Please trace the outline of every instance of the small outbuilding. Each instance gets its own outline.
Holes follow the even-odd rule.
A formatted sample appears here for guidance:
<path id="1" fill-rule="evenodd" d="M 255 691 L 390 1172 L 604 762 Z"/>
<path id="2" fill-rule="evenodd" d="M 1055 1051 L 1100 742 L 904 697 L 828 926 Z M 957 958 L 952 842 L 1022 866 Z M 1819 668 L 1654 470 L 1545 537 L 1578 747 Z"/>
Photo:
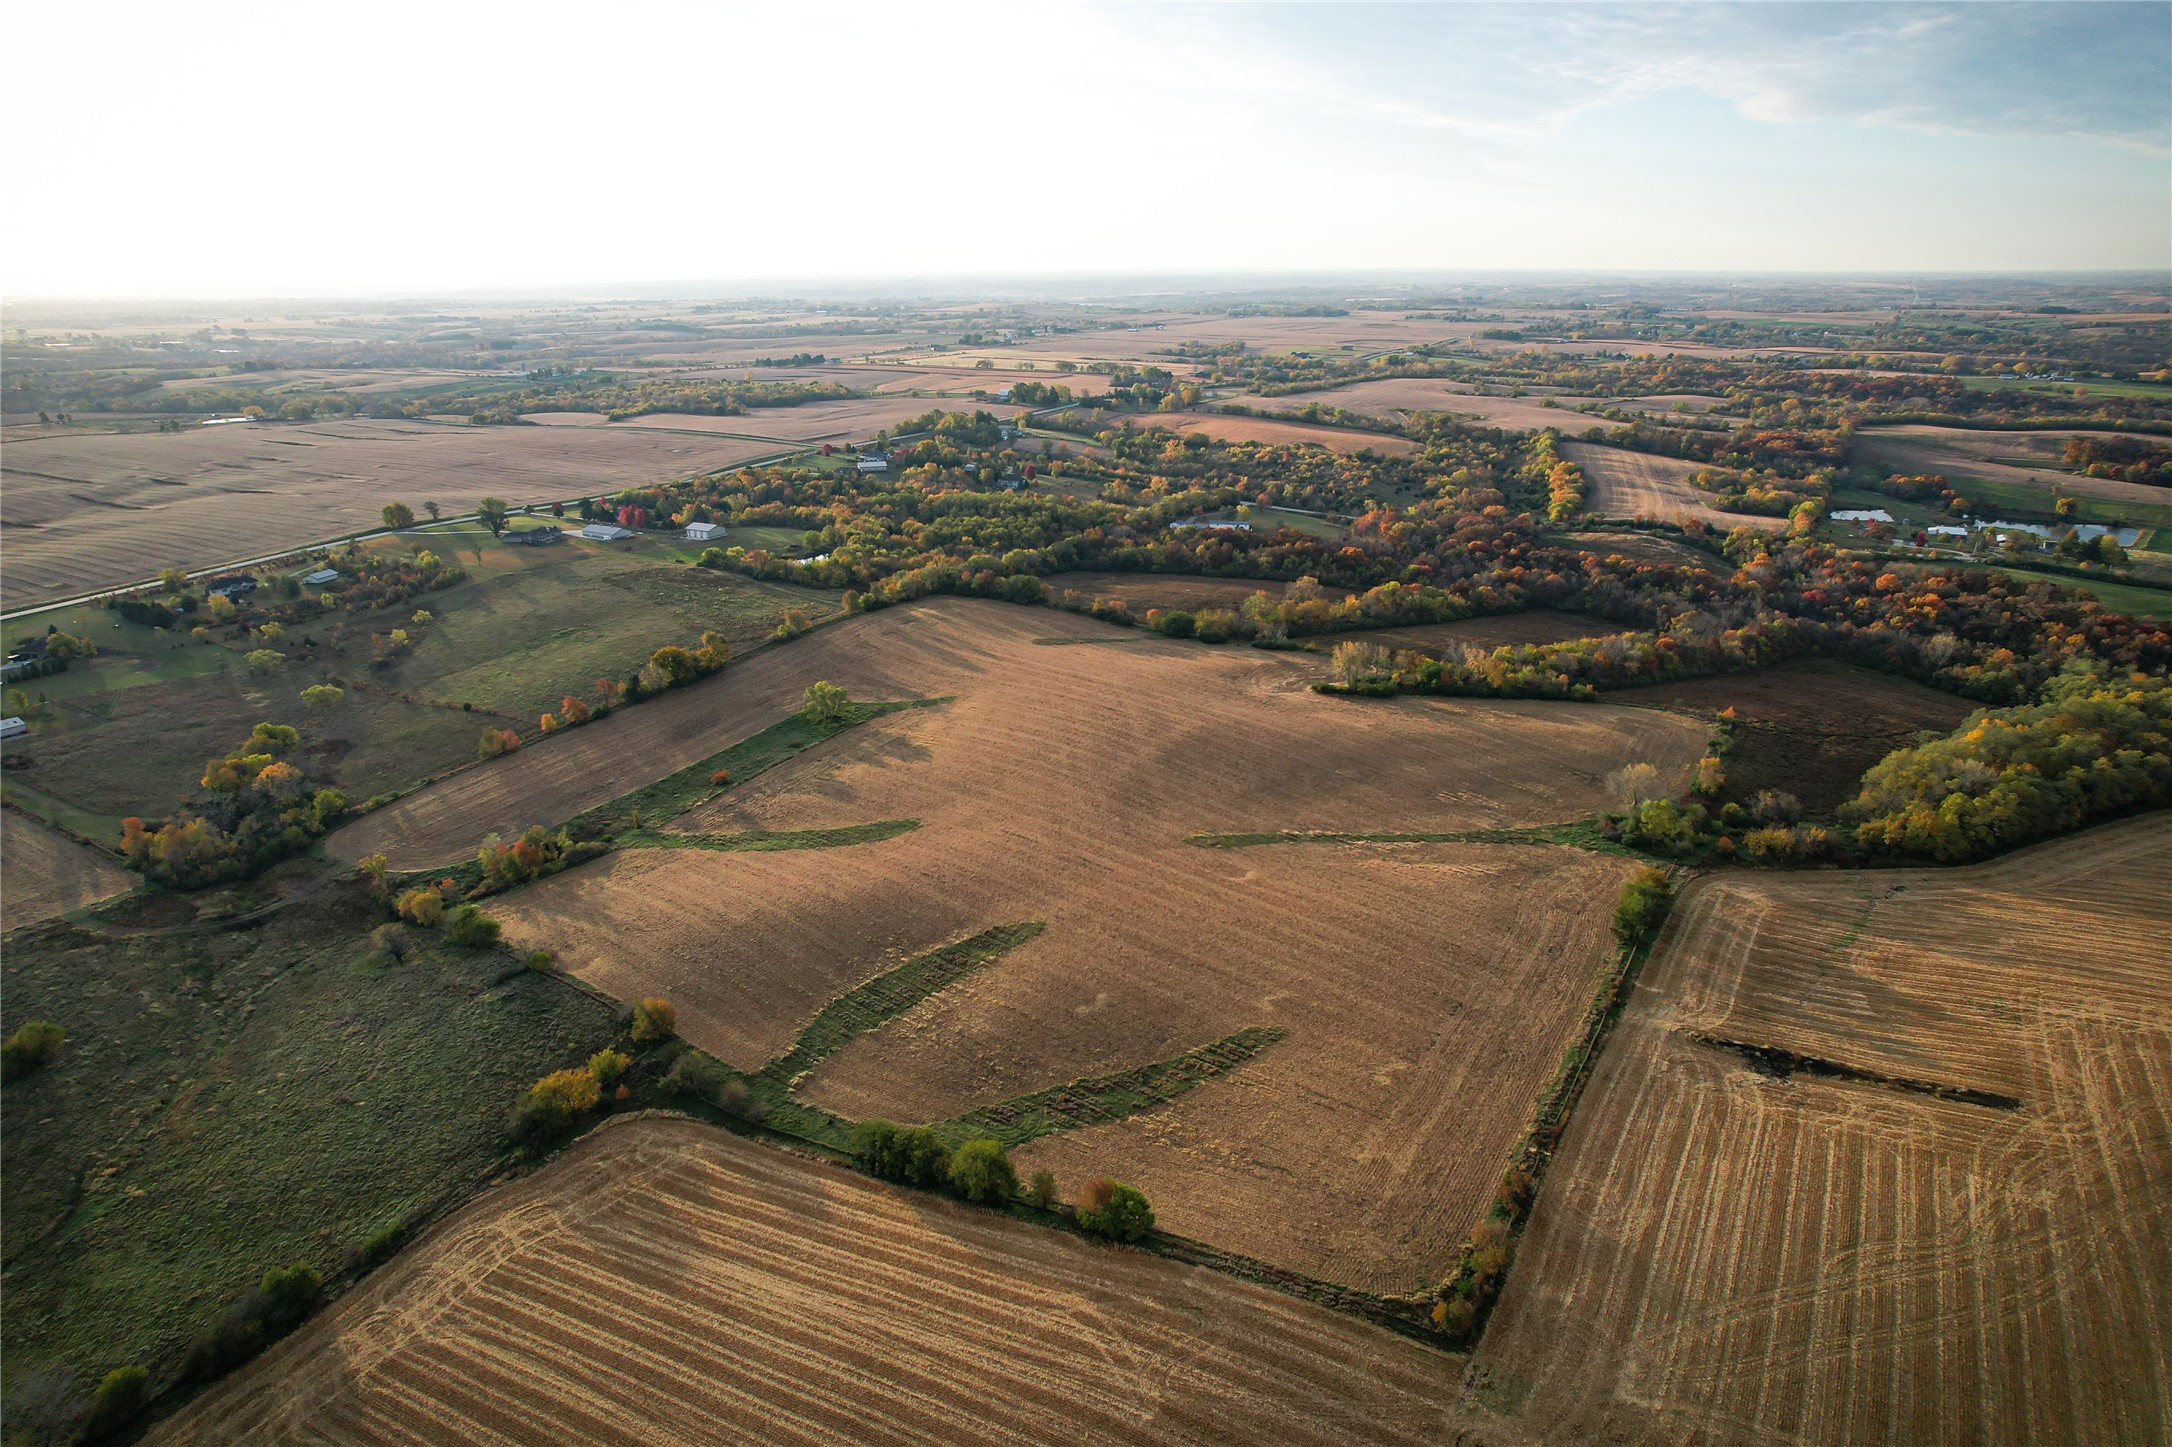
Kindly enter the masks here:
<path id="1" fill-rule="evenodd" d="M 726 524 L 711 522 L 691 522 L 686 527 L 684 536 L 690 541 L 707 542 L 714 541 L 725 537 L 728 530 Z"/>
<path id="2" fill-rule="evenodd" d="M 579 536 L 585 540 L 601 542 L 611 542 L 627 540 L 634 536 L 632 530 L 609 523 L 591 523 L 580 529 Z"/>
<path id="3" fill-rule="evenodd" d="M 0 718 L 0 739 L 7 739 L 22 736 L 28 733 L 27 721 L 17 715 L 4 718 Z"/>
<path id="4" fill-rule="evenodd" d="M 313 587 L 327 585 L 337 580 L 341 575 L 336 568 L 327 567 L 306 574 L 299 580 L 302 584 Z"/>

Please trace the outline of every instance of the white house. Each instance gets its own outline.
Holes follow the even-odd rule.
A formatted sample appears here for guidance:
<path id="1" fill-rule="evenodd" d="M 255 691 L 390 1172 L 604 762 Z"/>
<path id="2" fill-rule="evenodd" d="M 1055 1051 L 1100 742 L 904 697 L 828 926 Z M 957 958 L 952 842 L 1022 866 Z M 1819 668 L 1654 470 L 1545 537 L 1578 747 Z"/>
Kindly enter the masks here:
<path id="1" fill-rule="evenodd" d="M 581 528 L 578 535 L 585 540 L 604 542 L 620 541 L 632 538 L 634 534 L 630 529 L 607 523 L 591 523 Z"/>
<path id="2" fill-rule="evenodd" d="M 723 538 L 727 532 L 726 524 L 711 522 L 692 522 L 687 525 L 684 536 L 687 540 L 706 542 Z"/>
<path id="3" fill-rule="evenodd" d="M 878 472 L 887 470 L 889 463 L 888 455 L 879 452 L 865 454 L 857 463 L 857 471 L 864 473 Z"/>

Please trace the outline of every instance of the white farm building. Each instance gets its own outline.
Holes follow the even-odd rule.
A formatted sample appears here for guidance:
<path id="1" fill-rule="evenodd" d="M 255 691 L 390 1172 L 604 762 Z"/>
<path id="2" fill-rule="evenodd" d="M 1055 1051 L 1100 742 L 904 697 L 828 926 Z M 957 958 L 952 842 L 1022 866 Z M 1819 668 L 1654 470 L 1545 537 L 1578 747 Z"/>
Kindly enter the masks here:
<path id="1" fill-rule="evenodd" d="M 609 523 L 591 523 L 581 528 L 578 535 L 585 540 L 601 542 L 614 542 L 632 538 L 635 534 L 629 529 Z"/>
<path id="2" fill-rule="evenodd" d="M 726 525 L 712 522 L 692 522 L 687 525 L 684 534 L 687 540 L 705 542 L 722 539 L 728 531 Z"/>

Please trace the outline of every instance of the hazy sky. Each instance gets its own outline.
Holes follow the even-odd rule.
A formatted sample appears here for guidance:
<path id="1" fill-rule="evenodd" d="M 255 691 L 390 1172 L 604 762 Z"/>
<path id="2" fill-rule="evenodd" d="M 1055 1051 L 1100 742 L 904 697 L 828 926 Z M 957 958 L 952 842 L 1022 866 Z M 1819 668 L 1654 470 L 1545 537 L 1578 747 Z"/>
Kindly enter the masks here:
<path id="1" fill-rule="evenodd" d="M 1296 5 L 1161 6 L 620 3 L 110 4 L 11 6 L 0 105 L 13 181 L 0 247 L 0 294 L 257 295 L 739 278 L 1110 271 L 1490 268 L 1931 270 L 2172 267 L 2172 4 Z"/>

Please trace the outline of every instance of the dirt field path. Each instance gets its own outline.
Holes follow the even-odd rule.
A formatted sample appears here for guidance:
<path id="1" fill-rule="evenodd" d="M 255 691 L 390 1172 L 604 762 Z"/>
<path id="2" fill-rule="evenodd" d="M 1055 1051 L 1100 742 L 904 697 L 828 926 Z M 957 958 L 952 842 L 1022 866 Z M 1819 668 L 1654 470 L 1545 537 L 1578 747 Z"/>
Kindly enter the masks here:
<path id="1" fill-rule="evenodd" d="M 536 1176 L 483 1197 L 290 1339 L 150 1434 L 152 1444 L 471 1444 L 476 1447 L 754 1443 L 773 1444 L 1274 1443 L 1296 1446 L 1441 1442 L 1448 1427 L 1462 1362 L 1362 1323 L 1225 1277 L 871 1182 L 688 1122 L 650 1118 L 610 1125 Z"/>
<path id="2" fill-rule="evenodd" d="M 1685 894 L 1557 1159 L 1478 1361 L 1481 1396 L 1541 1440 L 1656 1443 L 1949 1444 L 2165 1444 L 2172 1435 L 2172 952 L 2172 816 L 2159 813 L 1966 870 L 1710 877 Z M 1831 1061 L 1848 1074 L 1776 1076 L 1690 1032 Z M 1923 1087 L 1980 1093 L 1972 1101 L 1934 1096 Z"/>
<path id="3" fill-rule="evenodd" d="M 1618 519 L 1651 518 L 1676 522 L 1692 517 L 1724 532 L 1744 526 L 1766 531 L 1785 529 L 1786 519 L 1723 512 L 1710 506 L 1709 496 L 1686 481 L 1702 465 L 1694 462 L 1587 443 L 1562 443 L 1561 455 L 1581 465 L 1587 477 L 1586 515 L 1593 517 Z"/>

